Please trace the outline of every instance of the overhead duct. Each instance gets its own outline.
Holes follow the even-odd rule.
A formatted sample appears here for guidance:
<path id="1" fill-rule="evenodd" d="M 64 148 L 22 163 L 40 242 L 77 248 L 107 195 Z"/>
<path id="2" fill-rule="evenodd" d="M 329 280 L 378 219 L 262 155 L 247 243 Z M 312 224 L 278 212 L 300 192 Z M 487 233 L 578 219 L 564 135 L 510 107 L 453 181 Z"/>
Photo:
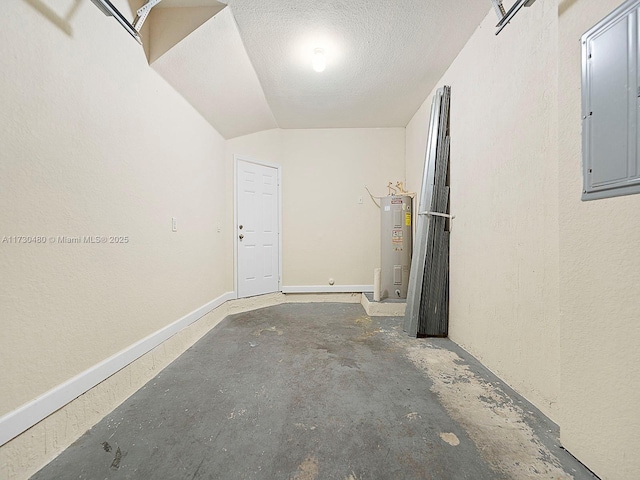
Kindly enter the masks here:
<path id="1" fill-rule="evenodd" d="M 105 15 L 114 17 L 125 29 L 129 34 L 135 38 L 138 43 L 142 45 L 142 41 L 140 37 L 140 30 L 152 8 L 163 0 L 148 0 L 147 3 L 137 10 L 137 14 L 133 24 L 129 22 L 115 6 L 108 0 L 91 0 Z"/>
<path id="2" fill-rule="evenodd" d="M 521 8 L 526 7 L 530 7 L 537 0 L 517 0 L 514 4 L 506 13 L 501 0 L 491 0 L 491 2 L 497 15 L 498 15 L 499 21 L 495 28 L 499 28 L 498 29 L 495 34 L 497 35 L 502 31 L 515 15 L 519 12 Z"/>

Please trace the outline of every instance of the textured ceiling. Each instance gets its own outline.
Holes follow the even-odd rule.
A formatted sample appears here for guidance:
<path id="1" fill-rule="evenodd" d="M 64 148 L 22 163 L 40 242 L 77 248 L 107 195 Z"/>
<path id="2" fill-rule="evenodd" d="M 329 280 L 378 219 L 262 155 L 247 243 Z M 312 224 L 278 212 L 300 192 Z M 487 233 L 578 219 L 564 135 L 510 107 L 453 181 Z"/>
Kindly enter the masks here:
<path id="1" fill-rule="evenodd" d="M 218 131 L 228 138 L 271 128 L 402 127 L 406 125 L 491 8 L 489 0 L 174 0 L 163 0 L 150 15 L 148 55 L 150 62 Z M 324 48 L 327 53 L 327 69 L 319 74 L 310 67 L 314 48 Z"/>
<path id="2" fill-rule="evenodd" d="M 228 0 L 238 25 L 242 39 L 278 125 L 283 128 L 368 127 L 405 126 L 491 8 L 489 0 L 324 0 Z M 321 74 L 311 69 L 311 55 L 315 47 L 323 47 L 327 53 L 327 69 Z"/>

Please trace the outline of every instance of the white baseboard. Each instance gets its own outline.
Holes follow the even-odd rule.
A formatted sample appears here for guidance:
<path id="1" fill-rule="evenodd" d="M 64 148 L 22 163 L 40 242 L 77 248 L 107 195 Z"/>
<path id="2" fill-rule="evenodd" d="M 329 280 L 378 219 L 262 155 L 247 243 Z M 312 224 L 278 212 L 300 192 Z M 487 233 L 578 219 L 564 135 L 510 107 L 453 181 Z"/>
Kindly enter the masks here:
<path id="1" fill-rule="evenodd" d="M 19 435 L 51 414 L 61 408 L 167 340 L 180 331 L 228 301 L 236 298 L 235 292 L 229 292 L 204 305 L 169 325 L 143 339 L 124 350 L 101 362 L 42 395 L 0 418 L 0 446 Z"/>
<path id="2" fill-rule="evenodd" d="M 299 293 L 354 293 L 373 292 L 373 285 L 335 285 L 331 286 L 327 285 L 314 285 L 310 286 L 282 286 L 282 292 L 286 294 Z"/>

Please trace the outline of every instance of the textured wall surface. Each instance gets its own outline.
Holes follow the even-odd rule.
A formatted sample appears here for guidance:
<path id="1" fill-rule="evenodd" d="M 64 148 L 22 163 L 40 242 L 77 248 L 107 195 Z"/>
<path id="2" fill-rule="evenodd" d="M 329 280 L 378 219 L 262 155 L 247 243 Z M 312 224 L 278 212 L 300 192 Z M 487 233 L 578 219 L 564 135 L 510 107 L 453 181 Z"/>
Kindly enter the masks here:
<path id="1" fill-rule="evenodd" d="M 498 37 L 494 36 L 495 14 L 490 12 L 439 83 L 452 85 L 451 136 L 451 211 L 454 216 L 451 238 L 451 313 L 450 336 L 553 419 L 558 419 L 557 399 L 559 386 L 558 263 L 556 92 L 557 76 L 557 29 L 555 1 L 543 0 L 520 12 L 516 20 Z M 420 187 L 431 101 L 429 97 L 407 128 L 407 180 L 412 189 Z"/>
<path id="2" fill-rule="evenodd" d="M 405 167 L 407 188 L 409 191 L 420 192 L 422 184 L 422 178 L 424 170 L 428 130 L 429 127 L 432 96 L 431 94 L 420 107 L 412 119 L 406 127 L 406 146 L 405 144 L 406 158 Z"/>
<path id="3" fill-rule="evenodd" d="M 119 25 L 88 2 L 81 2 L 69 21 L 64 19 L 75 2 L 35 2 L 13 1 L 0 4 L 0 103 L 2 110 L 0 117 L 0 237 L 16 235 L 54 237 L 57 241 L 39 245 L 0 243 L 0 318 L 2 322 L 0 384 L 4 386 L 0 400 L 0 415 L 7 413 L 226 292 L 232 290 L 232 273 L 222 239 L 228 233 L 224 212 L 230 207 L 225 196 L 224 139 L 148 66 L 143 50 Z M 129 236 L 126 244 L 62 244 L 57 236 Z M 171 217 L 178 219 L 178 232 L 171 232 Z M 119 1 L 116 5 L 127 13 L 127 2 Z"/>
<path id="4" fill-rule="evenodd" d="M 497 39 L 492 36 L 494 20 L 490 14 L 438 84 L 452 84 L 452 213 L 457 216 L 452 231 L 451 336 L 560 424 L 562 444 L 603 479 L 634 479 L 640 470 L 640 416 L 636 410 L 640 402 L 640 329 L 638 325 L 640 254 L 639 196 L 631 196 L 581 203 L 580 35 L 620 4 L 620 0 L 563 0 L 538 2 L 530 9 L 525 9 Z M 420 187 L 430 103 L 429 97 L 407 127 L 407 182 L 412 189 Z"/>
<path id="5" fill-rule="evenodd" d="M 621 4 L 621 0 L 561 0 L 558 8 L 560 37 L 559 66 L 559 95 L 560 239 L 561 401 L 561 440 L 568 449 L 604 479 L 625 479 L 638 478 L 640 474 L 640 348 L 640 216 L 640 195 L 582 202 L 580 78 L 580 35 Z"/>
<path id="6" fill-rule="evenodd" d="M 282 165 L 283 229 L 283 286 L 329 285 L 328 280 L 333 277 L 336 285 L 373 285 L 373 269 L 378 267 L 380 253 L 379 210 L 372 202 L 365 189 L 365 184 L 377 195 L 385 195 L 387 182 L 404 181 L 405 131 L 402 127 L 383 129 L 336 129 L 274 130 L 238 138 L 229 142 L 227 149 L 227 160 L 232 163 L 234 153 Z M 363 204 L 357 203 L 360 196 Z"/>
<path id="7" fill-rule="evenodd" d="M 373 285 L 373 270 L 380 266 L 380 212 L 368 196 L 365 185 L 376 195 L 385 195 L 388 181 L 404 181 L 405 128 L 389 129 L 351 129 L 283 130 L 283 213 L 284 285 L 328 285 L 329 278 L 335 279 L 336 285 Z M 358 203 L 358 197 L 363 197 L 363 204 Z"/>

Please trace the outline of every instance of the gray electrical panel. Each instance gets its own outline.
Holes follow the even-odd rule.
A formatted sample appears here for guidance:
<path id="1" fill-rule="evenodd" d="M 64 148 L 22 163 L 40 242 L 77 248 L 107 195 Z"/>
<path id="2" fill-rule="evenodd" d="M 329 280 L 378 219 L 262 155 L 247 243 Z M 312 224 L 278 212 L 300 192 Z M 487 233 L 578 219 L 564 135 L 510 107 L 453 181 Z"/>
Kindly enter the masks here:
<path id="1" fill-rule="evenodd" d="M 386 298 L 399 299 L 405 299 L 407 295 L 412 251 L 412 223 L 413 219 L 412 204 L 412 197 L 406 196 L 393 195 L 381 198 L 381 300 Z"/>
<path id="2" fill-rule="evenodd" d="M 638 23 L 640 0 L 631 0 L 626 2 L 583 35 L 582 40 L 582 108 L 583 132 L 583 172 L 584 184 L 582 200 L 587 200 L 640 193 L 640 140 L 638 111 L 640 107 L 640 87 L 639 48 L 640 36 Z"/>

